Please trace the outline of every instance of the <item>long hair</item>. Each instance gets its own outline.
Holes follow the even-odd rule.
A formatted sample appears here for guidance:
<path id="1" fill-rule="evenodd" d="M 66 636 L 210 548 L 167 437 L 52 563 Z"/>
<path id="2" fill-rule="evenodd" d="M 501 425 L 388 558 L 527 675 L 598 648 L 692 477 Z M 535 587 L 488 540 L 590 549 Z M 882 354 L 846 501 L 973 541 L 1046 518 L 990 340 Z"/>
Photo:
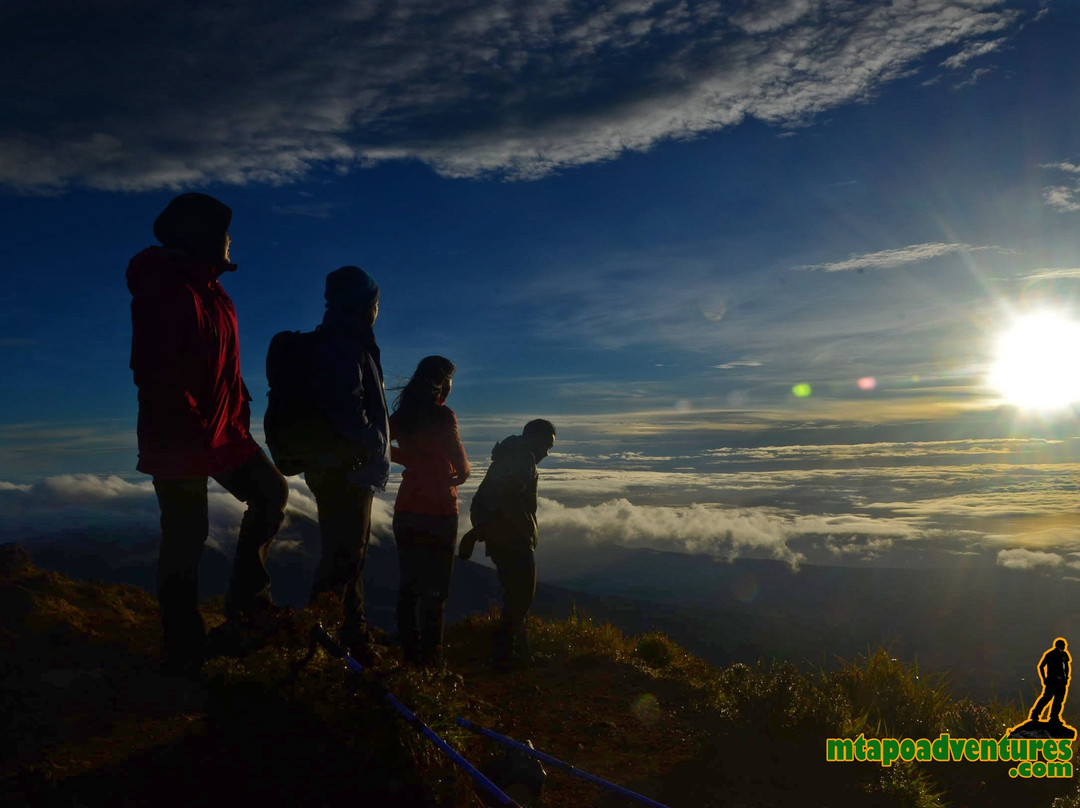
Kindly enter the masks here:
<path id="1" fill-rule="evenodd" d="M 452 378 L 456 369 L 454 364 L 447 358 L 435 355 L 423 358 L 419 363 L 412 377 L 401 390 L 394 403 L 394 413 L 397 417 L 400 429 L 404 432 L 411 432 L 422 426 L 425 419 L 433 413 L 447 384 Z"/>

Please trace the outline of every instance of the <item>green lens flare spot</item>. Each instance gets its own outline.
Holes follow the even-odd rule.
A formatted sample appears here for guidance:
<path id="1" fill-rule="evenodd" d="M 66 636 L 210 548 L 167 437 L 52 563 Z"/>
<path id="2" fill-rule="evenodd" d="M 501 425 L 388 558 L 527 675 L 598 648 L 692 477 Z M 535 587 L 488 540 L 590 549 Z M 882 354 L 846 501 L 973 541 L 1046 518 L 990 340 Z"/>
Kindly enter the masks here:
<path id="1" fill-rule="evenodd" d="M 811 384 L 806 383 L 800 383 L 792 386 L 792 394 L 798 398 L 806 398 L 810 396 L 812 392 Z"/>

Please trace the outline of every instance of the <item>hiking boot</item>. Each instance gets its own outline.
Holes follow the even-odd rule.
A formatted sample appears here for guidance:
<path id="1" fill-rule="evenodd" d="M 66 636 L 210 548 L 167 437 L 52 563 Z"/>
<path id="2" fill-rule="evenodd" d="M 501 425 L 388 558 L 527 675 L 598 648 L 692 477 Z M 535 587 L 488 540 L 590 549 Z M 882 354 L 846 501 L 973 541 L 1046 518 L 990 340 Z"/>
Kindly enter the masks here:
<path id="1" fill-rule="evenodd" d="M 362 641 L 349 643 L 345 646 L 350 656 L 359 664 L 363 667 L 368 668 L 375 666 L 382 661 L 382 656 L 377 646 L 373 645 L 368 642 L 361 640 Z"/>
<path id="2" fill-rule="evenodd" d="M 204 662 L 204 657 L 202 653 L 185 655 L 173 654 L 164 655 L 159 670 L 162 677 L 199 681 L 201 676 L 201 669 Z"/>
<path id="3" fill-rule="evenodd" d="M 425 668 L 440 672 L 446 669 L 446 663 L 441 646 L 423 650 L 418 654 L 419 660 L 417 664 Z"/>
<path id="4" fill-rule="evenodd" d="M 510 657 L 498 655 L 488 659 L 488 663 L 495 673 L 500 674 L 505 674 L 524 671 L 530 667 L 530 662 L 520 657 L 514 656 Z"/>
<path id="5" fill-rule="evenodd" d="M 206 658 L 211 659 L 224 656 L 235 657 L 243 656 L 261 645 L 253 640 L 254 635 L 245 631 L 238 620 L 232 619 L 227 620 L 209 631 L 207 637 Z"/>
<path id="6" fill-rule="evenodd" d="M 366 629 L 358 630 L 347 629 L 343 627 L 338 633 L 338 641 L 341 646 L 346 649 L 356 662 L 365 667 L 370 667 L 381 661 L 382 657 L 381 651 L 386 651 L 385 647 L 377 643 L 371 632 Z"/>
<path id="7" fill-rule="evenodd" d="M 411 646 L 404 646 L 402 650 L 403 657 L 403 661 L 405 664 L 418 667 L 423 665 L 422 656 L 418 648 Z"/>
<path id="8" fill-rule="evenodd" d="M 370 642 L 374 645 L 388 647 L 392 644 L 392 638 L 390 634 L 384 630 L 375 626 L 368 625 L 366 631 Z"/>
<path id="9" fill-rule="evenodd" d="M 224 656 L 241 657 L 265 647 L 274 639 L 287 634 L 293 634 L 298 631 L 297 616 L 294 609 L 279 607 L 272 603 L 267 602 L 252 610 L 238 613 L 210 631 L 207 636 L 206 651 L 206 659 Z"/>

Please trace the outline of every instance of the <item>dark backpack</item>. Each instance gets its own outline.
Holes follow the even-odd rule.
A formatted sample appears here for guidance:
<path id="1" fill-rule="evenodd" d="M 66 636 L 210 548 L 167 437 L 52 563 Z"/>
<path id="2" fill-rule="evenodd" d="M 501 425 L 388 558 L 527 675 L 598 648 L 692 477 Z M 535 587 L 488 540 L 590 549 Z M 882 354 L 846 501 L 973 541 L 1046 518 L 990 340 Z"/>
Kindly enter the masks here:
<path id="1" fill-rule="evenodd" d="M 318 332 L 281 331 L 272 338 L 266 360 L 266 371 L 269 387 L 267 408 L 264 420 L 266 442 L 275 464 L 284 476 L 297 475 L 306 470 L 315 454 L 332 448 L 335 443 L 334 434 L 328 422 L 319 412 L 311 387 L 311 372 L 316 347 L 320 338 Z"/>

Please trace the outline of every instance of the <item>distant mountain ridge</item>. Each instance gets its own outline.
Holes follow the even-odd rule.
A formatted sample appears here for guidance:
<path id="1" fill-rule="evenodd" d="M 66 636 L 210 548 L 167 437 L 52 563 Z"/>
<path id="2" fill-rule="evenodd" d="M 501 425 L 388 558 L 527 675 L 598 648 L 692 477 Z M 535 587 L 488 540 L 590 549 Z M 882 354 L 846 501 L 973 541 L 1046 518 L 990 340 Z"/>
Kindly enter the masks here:
<path id="1" fill-rule="evenodd" d="M 802 566 L 796 573 L 781 561 L 747 559 L 725 562 L 702 556 L 605 545 L 589 550 L 577 575 L 571 562 L 560 565 L 558 584 L 540 583 L 533 613 L 548 619 L 566 618 L 575 607 L 596 619 L 609 620 L 629 635 L 658 629 L 715 666 L 773 657 L 831 667 L 838 657 L 850 658 L 882 643 L 901 659 L 918 661 L 924 670 L 947 672 L 957 689 L 984 697 L 993 692 L 1029 699 L 1038 658 L 1057 635 L 1080 641 L 1080 615 L 1074 606 L 1079 591 L 1074 583 L 1001 567 L 914 569 Z M 36 564 L 76 578 L 133 584 L 153 591 L 158 539 L 152 531 L 71 531 L 25 543 Z M 287 605 L 303 606 L 319 551 L 317 524 L 295 515 L 280 536 L 282 548 L 269 561 L 276 599 Z M 450 623 L 498 604 L 501 592 L 494 570 L 481 564 L 457 561 L 447 616 Z M 373 623 L 393 631 L 398 569 L 393 544 L 370 547 L 365 578 L 367 604 Z M 230 559 L 208 545 L 203 558 L 201 589 L 204 598 L 225 593 Z"/>

